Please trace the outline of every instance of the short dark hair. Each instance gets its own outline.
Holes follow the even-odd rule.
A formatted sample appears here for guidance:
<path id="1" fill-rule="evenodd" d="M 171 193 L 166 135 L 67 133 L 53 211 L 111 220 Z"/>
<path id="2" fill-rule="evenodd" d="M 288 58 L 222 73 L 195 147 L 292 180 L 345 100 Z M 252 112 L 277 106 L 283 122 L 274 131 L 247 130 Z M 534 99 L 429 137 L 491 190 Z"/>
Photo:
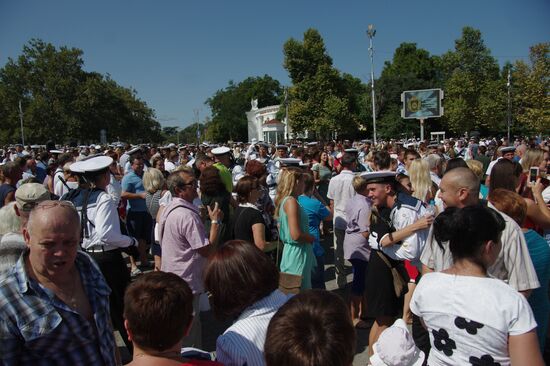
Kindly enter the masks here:
<path id="1" fill-rule="evenodd" d="M 356 340 L 355 330 L 347 307 L 343 300 L 337 295 L 324 290 L 308 290 L 293 297 L 277 311 L 271 320 L 267 331 L 264 352 L 267 366 L 276 366 L 280 365 L 291 366 L 311 365 L 322 366 L 351 366 L 355 354 Z"/>
<path id="2" fill-rule="evenodd" d="M 204 194 L 210 196 L 214 196 L 221 193 L 226 192 L 225 187 L 221 178 L 220 171 L 214 166 L 209 166 L 204 169 L 201 173 L 200 178 L 200 191 Z"/>
<path id="3" fill-rule="evenodd" d="M 341 165 L 344 167 L 348 168 L 352 166 L 357 161 L 356 156 L 357 155 L 353 154 L 345 152 L 342 157 L 340 161 Z"/>
<path id="4" fill-rule="evenodd" d="M 253 244 L 240 240 L 231 240 L 215 248 L 213 253 L 210 257 L 204 272 L 204 282 L 206 290 L 210 293 L 210 303 L 217 316 L 221 318 L 227 318 L 236 316 L 249 306 L 270 294 L 278 288 L 279 274 L 277 267 L 271 259 Z"/>
<path id="5" fill-rule="evenodd" d="M 181 171 L 175 171 L 171 173 L 168 177 L 166 182 L 168 190 L 170 191 L 173 197 L 177 197 L 176 188 L 183 189 L 184 187 L 187 183 L 184 178 L 183 175 L 185 175 L 189 177 L 193 177 L 193 174 L 183 170 L 179 170 Z"/>
<path id="6" fill-rule="evenodd" d="M 378 170 L 389 170 L 391 163 L 391 158 L 390 154 L 386 151 L 384 150 L 380 150 L 382 151 L 377 151 L 374 155 L 374 163 Z"/>
<path id="7" fill-rule="evenodd" d="M 490 192 L 498 188 L 506 189 L 514 192 L 517 186 L 520 181 L 519 179 L 522 172 L 523 171 L 521 166 L 519 163 L 506 159 L 501 159 L 496 163 L 495 163 L 491 171 L 489 185 L 489 192 Z"/>
<path id="8" fill-rule="evenodd" d="M 56 160 L 57 165 L 62 167 L 67 163 L 73 161 L 74 159 L 73 155 L 70 153 L 64 153 L 59 155 L 57 161 Z"/>
<path id="9" fill-rule="evenodd" d="M 187 283 L 180 277 L 172 273 L 154 271 L 143 275 L 134 282 L 127 288 L 124 299 L 124 316 L 127 321 L 134 343 L 147 350 L 163 351 L 173 346 L 185 336 L 184 332 L 192 321 L 193 315 L 193 294 Z"/>
<path id="10" fill-rule="evenodd" d="M 237 194 L 237 199 L 239 203 L 245 203 L 253 189 L 258 187 L 259 183 L 257 178 L 252 176 L 244 176 L 238 181 L 233 191 Z"/>
<path id="11" fill-rule="evenodd" d="M 406 157 L 410 155 L 416 156 L 414 157 L 417 158 L 417 159 L 421 157 L 419 153 L 416 150 L 408 148 L 405 151 L 405 157 Z"/>
<path id="12" fill-rule="evenodd" d="M 266 166 L 260 162 L 256 160 L 251 160 L 246 163 L 246 167 L 245 168 L 246 174 L 253 176 L 259 179 L 261 179 L 265 174 L 266 176 Z"/>
<path id="13" fill-rule="evenodd" d="M 447 172 L 453 169 L 460 167 L 464 168 L 468 168 L 468 166 L 466 162 L 463 158 L 458 157 L 456 158 L 452 158 L 448 160 L 446 165 L 445 172 Z"/>

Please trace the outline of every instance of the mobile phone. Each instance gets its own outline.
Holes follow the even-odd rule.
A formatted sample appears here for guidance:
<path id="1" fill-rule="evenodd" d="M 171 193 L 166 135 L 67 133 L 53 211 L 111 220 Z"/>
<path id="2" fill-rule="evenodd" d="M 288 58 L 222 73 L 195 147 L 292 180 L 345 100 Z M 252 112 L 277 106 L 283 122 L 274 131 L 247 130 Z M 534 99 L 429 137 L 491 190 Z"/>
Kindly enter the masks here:
<path id="1" fill-rule="evenodd" d="M 531 167 L 529 171 L 529 181 L 533 183 L 536 182 L 537 178 L 539 174 L 539 167 Z"/>

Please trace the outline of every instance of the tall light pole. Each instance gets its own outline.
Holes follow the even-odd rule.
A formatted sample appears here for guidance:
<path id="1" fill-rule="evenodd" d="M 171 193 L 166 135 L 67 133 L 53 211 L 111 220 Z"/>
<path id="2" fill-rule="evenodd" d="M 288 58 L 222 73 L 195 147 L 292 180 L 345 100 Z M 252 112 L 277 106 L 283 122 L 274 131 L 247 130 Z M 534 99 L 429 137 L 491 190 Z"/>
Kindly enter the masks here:
<path id="1" fill-rule="evenodd" d="M 510 144 L 510 138 L 511 118 L 511 69 L 508 70 L 507 85 L 507 95 L 508 99 L 507 118 L 507 133 L 508 141 Z"/>
<path id="2" fill-rule="evenodd" d="M 376 112 L 375 101 L 374 78 L 374 56 L 373 39 L 376 33 L 373 23 L 368 25 L 367 35 L 369 39 L 369 49 L 371 64 L 371 89 L 372 109 L 373 131 L 373 143 L 375 146 L 377 142 L 376 127 Z"/>
<path id="3" fill-rule="evenodd" d="M 19 100 L 19 104 L 18 105 L 19 109 L 20 125 L 21 133 L 21 137 L 22 145 L 25 145 L 24 133 L 23 124 L 23 113 L 21 100 Z"/>

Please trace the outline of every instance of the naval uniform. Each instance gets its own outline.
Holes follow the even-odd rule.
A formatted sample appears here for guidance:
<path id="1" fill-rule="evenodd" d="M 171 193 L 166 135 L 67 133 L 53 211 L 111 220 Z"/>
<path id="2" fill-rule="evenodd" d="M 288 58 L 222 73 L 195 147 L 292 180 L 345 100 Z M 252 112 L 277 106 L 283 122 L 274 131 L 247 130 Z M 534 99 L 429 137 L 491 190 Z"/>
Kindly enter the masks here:
<path id="1" fill-rule="evenodd" d="M 409 278 L 403 262 L 406 258 L 413 263 L 417 262 L 427 236 L 427 230 L 417 232 L 400 242 L 383 248 L 379 245 L 383 238 L 396 230 L 400 230 L 418 220 L 424 213 L 422 202 L 413 197 L 403 193 L 398 193 L 395 204 L 392 208 L 380 208 L 373 216 L 374 218 L 371 223 L 371 233 L 369 237 L 369 243 L 372 249 L 366 279 L 366 291 L 367 313 L 369 317 L 389 316 L 398 317 L 403 307 L 403 296 L 398 298 L 394 293 L 393 276 L 391 270 L 380 256 L 385 256 L 392 268 L 396 268 L 407 283 Z"/>
<path id="2" fill-rule="evenodd" d="M 112 197 L 101 189 L 86 189 L 78 188 L 63 196 L 62 199 L 72 201 L 80 215 L 83 235 L 81 244 L 82 250 L 86 252 L 95 260 L 111 289 L 110 302 L 110 310 L 113 327 L 119 331 L 126 345 L 131 345 L 127 338 L 124 326 L 123 313 L 124 305 L 123 301 L 126 288 L 130 281 L 130 275 L 122 254 L 121 248 L 137 245 L 137 239 L 121 234 L 120 223 L 116 204 Z M 82 212 L 87 200 L 86 213 Z"/>

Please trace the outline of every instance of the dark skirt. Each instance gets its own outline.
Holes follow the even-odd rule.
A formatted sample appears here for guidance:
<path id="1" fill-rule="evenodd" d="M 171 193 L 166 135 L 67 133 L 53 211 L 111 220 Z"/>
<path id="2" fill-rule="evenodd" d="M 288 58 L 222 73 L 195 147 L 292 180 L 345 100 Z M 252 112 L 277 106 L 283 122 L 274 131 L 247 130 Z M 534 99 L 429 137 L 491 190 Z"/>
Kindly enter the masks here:
<path id="1" fill-rule="evenodd" d="M 365 292 L 367 307 L 367 316 L 374 318 L 384 316 L 398 317 L 402 313 L 403 305 L 403 297 L 397 298 L 395 294 L 391 270 L 379 256 L 377 251 L 373 250 L 370 257 L 369 264 L 366 276 Z M 393 260 L 386 256 L 392 265 L 401 265 L 403 264 Z"/>

